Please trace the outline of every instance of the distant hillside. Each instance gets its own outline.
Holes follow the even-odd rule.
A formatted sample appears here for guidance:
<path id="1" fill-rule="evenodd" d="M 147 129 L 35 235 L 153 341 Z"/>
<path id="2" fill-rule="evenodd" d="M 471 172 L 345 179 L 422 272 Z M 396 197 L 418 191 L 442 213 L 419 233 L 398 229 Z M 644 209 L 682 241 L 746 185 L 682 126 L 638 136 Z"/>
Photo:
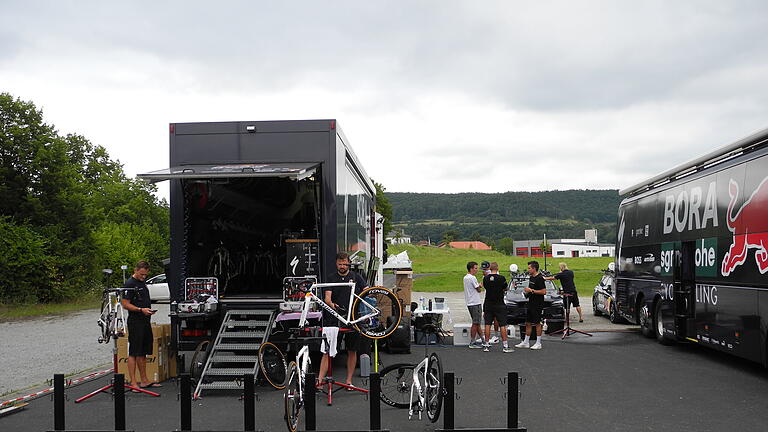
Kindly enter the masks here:
<path id="1" fill-rule="evenodd" d="M 393 208 L 393 222 L 435 220 L 468 221 L 516 221 L 527 222 L 538 218 L 565 219 L 598 223 L 603 222 L 615 222 L 620 201 L 618 190 L 567 190 L 563 191 L 487 193 L 440 194 L 434 193 L 385 193 Z"/>
<path id="2" fill-rule="evenodd" d="M 439 194 L 433 193 L 385 193 L 393 208 L 393 222 L 396 228 L 402 229 L 416 241 L 428 239 L 436 243 L 447 237 L 457 240 L 481 240 L 500 249 L 508 249 L 507 245 L 502 246 L 502 239 L 522 240 L 543 238 L 544 234 L 549 238 L 583 238 L 585 229 L 597 229 L 599 242 L 615 242 L 616 216 L 620 200 L 617 190 L 568 190 L 563 191 L 529 192 Z"/>

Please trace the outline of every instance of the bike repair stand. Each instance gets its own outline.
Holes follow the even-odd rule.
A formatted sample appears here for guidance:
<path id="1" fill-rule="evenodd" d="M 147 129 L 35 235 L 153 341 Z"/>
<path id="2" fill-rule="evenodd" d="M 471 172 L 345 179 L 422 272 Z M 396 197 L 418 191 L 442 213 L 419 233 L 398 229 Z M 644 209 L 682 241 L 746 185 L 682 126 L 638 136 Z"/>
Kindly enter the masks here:
<path id="1" fill-rule="evenodd" d="M 333 362 L 334 358 L 329 355 L 328 368 L 327 374 L 324 380 L 320 385 L 320 391 L 327 394 L 327 405 L 331 407 L 333 398 L 333 393 L 342 389 L 343 388 L 349 391 L 357 391 L 365 394 L 369 393 L 369 390 L 361 388 L 348 384 L 335 381 L 333 377 Z M 339 334 L 345 331 L 355 331 L 353 330 L 340 329 Z M 334 386 L 338 386 L 338 388 L 334 388 Z"/>
<path id="2" fill-rule="evenodd" d="M 550 336 L 562 333 L 561 341 L 572 334 L 577 333 L 589 336 L 594 336 L 587 332 L 574 329 L 570 327 L 570 322 L 569 318 L 570 312 L 570 307 L 571 303 L 570 298 L 573 294 L 564 293 L 563 295 L 565 299 L 565 319 L 566 319 L 564 328 L 550 333 Z"/>
<path id="3" fill-rule="evenodd" d="M 102 392 L 106 392 L 114 387 L 114 382 L 113 382 L 86 395 L 75 400 L 75 403 L 79 403 L 88 399 Z M 160 397 L 160 394 L 137 387 L 125 383 L 123 388 L 143 393 L 156 397 Z M 117 374 L 118 368 L 118 355 L 117 340 L 115 337 L 113 347 L 113 374 Z"/>

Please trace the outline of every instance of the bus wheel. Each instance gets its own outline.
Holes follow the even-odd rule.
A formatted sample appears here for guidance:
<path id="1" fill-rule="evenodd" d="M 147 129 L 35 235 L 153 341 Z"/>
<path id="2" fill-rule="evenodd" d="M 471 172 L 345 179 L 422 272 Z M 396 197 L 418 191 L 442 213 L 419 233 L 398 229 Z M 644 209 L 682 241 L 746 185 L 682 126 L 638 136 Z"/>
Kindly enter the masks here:
<path id="1" fill-rule="evenodd" d="M 674 342 L 672 338 L 666 335 L 664 329 L 664 323 L 662 309 L 662 301 L 658 301 L 655 306 L 654 311 L 654 333 L 656 338 L 659 343 L 666 345 L 670 345 Z"/>
<path id="2" fill-rule="evenodd" d="M 639 313 L 638 321 L 640 325 L 640 331 L 643 336 L 649 337 L 654 337 L 654 333 L 652 320 L 650 314 L 647 304 L 643 303 L 643 307 L 639 308 L 638 315 Z"/>

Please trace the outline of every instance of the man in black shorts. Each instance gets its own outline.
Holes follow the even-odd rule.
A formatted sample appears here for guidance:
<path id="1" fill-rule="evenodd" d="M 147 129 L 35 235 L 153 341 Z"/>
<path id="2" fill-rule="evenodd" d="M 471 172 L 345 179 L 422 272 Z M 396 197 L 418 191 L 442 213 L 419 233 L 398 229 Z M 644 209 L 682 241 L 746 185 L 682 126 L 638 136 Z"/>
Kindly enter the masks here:
<path id="1" fill-rule="evenodd" d="M 507 283 L 505 277 L 498 274 L 498 262 L 491 262 L 489 268 L 490 273 L 484 276 L 483 281 L 483 285 L 486 291 L 483 307 L 485 327 L 485 341 L 483 349 L 487 353 L 490 349 L 490 336 L 491 322 L 498 323 L 501 333 L 501 337 L 503 344 L 503 352 L 513 352 L 513 349 L 508 346 L 507 334 L 506 330 L 507 316 L 506 306 L 504 302 L 504 295 L 507 288 Z"/>
<path id="2" fill-rule="evenodd" d="M 565 304 L 564 305 L 567 311 L 572 304 L 576 309 L 579 315 L 579 322 L 583 322 L 583 316 L 574 280 L 574 275 L 573 271 L 569 270 L 566 263 L 562 262 L 558 264 L 561 271 L 553 276 L 543 278 L 546 280 L 552 280 L 557 279 L 561 281 L 562 289 L 564 293 Z"/>
<path id="3" fill-rule="evenodd" d="M 534 350 L 538 350 L 542 348 L 541 342 L 542 328 L 542 313 L 544 302 L 544 297 L 546 294 L 546 287 L 544 278 L 539 271 L 539 263 L 536 261 L 529 261 L 527 270 L 529 275 L 529 285 L 524 289 L 524 293 L 528 293 L 528 304 L 526 322 L 526 335 L 524 339 L 521 343 L 515 346 L 519 348 L 529 348 Z M 532 328 L 535 324 L 537 338 L 536 343 L 532 346 L 529 345 Z"/>
<path id="4" fill-rule="evenodd" d="M 322 383 L 325 379 L 329 366 L 330 359 L 336 355 L 340 322 L 333 315 L 323 310 L 323 336 L 327 338 L 327 343 L 321 344 L 322 357 L 317 382 Z M 348 254 L 341 252 L 336 255 L 336 264 L 337 272 L 327 278 L 326 283 L 338 283 L 355 282 L 355 293 L 359 294 L 368 284 L 360 274 L 350 270 L 351 265 Z M 345 345 L 347 352 L 347 374 L 345 384 L 352 385 L 352 378 L 355 370 L 357 359 L 357 352 L 360 346 L 362 336 L 355 330 L 348 330 L 343 332 Z M 341 315 L 346 316 L 350 293 L 350 288 L 346 286 L 328 288 L 324 294 L 325 303 L 329 305 Z"/>
<path id="5" fill-rule="evenodd" d="M 128 355 L 128 367 L 129 381 L 132 386 L 138 386 L 142 388 L 153 387 L 160 387 L 160 384 L 153 383 L 147 378 L 146 369 L 146 356 L 153 354 L 153 338 L 150 320 L 155 311 L 151 309 L 151 301 L 145 281 L 149 273 L 149 264 L 145 261 L 139 261 L 135 266 L 133 275 L 125 282 L 124 287 L 133 289 L 127 290 L 122 300 L 122 307 L 129 311 L 127 323 L 129 344 Z M 135 379 L 135 370 L 137 366 L 141 380 L 138 384 Z"/>

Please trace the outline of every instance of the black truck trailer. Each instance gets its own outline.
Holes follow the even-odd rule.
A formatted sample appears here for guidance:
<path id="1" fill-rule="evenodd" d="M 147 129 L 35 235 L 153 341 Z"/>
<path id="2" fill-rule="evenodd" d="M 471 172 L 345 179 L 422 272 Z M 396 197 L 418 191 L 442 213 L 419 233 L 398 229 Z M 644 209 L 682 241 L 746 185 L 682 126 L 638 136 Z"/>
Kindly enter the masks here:
<path id="1" fill-rule="evenodd" d="M 348 252 L 357 270 L 370 276 L 378 261 L 376 244 L 383 238 L 375 213 L 375 188 L 335 120 L 324 120 L 170 123 L 170 168 L 138 175 L 151 182 L 170 180 L 170 262 L 167 275 L 172 303 L 172 348 L 180 352 L 194 350 L 207 340 L 209 354 L 219 342 L 226 327 L 239 327 L 226 321 L 264 322 L 271 329 L 279 304 L 283 301 L 284 278 L 289 277 L 316 277 L 319 282 L 335 271 L 335 253 Z M 190 284 L 214 279 L 218 285 L 216 308 L 175 311 L 174 305 L 191 301 Z M 265 341 L 268 336 L 245 326 L 242 337 L 233 339 L 236 344 L 256 348 L 260 341 L 248 344 L 246 333 Z M 247 311 L 262 311 L 264 316 L 248 316 Z M 252 358 L 254 350 L 245 350 Z"/>

